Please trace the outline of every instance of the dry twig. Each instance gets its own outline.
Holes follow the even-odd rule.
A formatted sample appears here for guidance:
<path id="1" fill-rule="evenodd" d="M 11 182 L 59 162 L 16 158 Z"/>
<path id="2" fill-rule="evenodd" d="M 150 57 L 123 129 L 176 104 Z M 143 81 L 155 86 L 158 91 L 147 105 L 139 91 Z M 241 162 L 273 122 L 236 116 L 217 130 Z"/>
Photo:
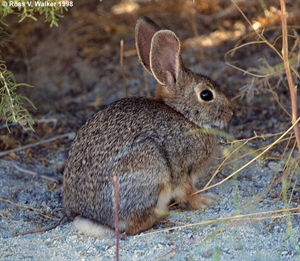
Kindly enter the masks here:
<path id="1" fill-rule="evenodd" d="M 120 42 L 120 62 L 121 72 L 123 83 L 124 88 L 125 92 L 125 97 L 128 97 L 129 93 L 128 95 L 128 86 L 127 86 L 125 74 L 124 69 L 124 42 L 123 38 Z"/>
<path id="2" fill-rule="evenodd" d="M 220 185 L 231 178 L 235 175 L 258 159 L 268 151 L 269 151 L 271 147 L 272 147 L 278 143 L 293 129 L 295 125 L 299 123 L 300 119 L 299 117 L 294 124 L 285 132 L 276 140 L 271 144 L 264 150 L 258 155 L 251 160 L 243 166 L 219 182 L 217 182 L 217 183 L 204 188 L 192 194 L 191 195 L 197 194 L 212 188 Z"/>
<path id="3" fill-rule="evenodd" d="M 40 210 L 39 209 L 25 205 L 16 203 L 8 199 L 5 198 L 1 198 L 0 196 L 0 201 L 3 202 L 8 203 L 14 205 L 19 208 L 24 209 L 28 209 L 36 211 Z M 57 220 L 56 218 L 49 216 L 46 215 L 41 213 L 38 213 L 38 215 L 42 216 L 49 219 Z"/>
<path id="4" fill-rule="evenodd" d="M 196 223 L 183 225 L 169 228 L 136 235 L 136 237 L 140 237 L 163 232 L 171 231 L 177 229 L 181 229 L 183 228 L 197 226 L 214 224 L 220 222 L 228 222 L 232 221 L 235 222 L 239 221 L 244 222 L 255 221 L 259 221 L 269 219 L 276 219 L 286 217 L 287 215 L 294 216 L 299 216 L 299 212 L 300 208 L 296 207 L 297 208 L 279 209 L 269 211 L 254 213 L 236 215 L 228 217 L 221 218 L 217 218 L 213 220 L 209 220 Z"/>
<path id="5" fill-rule="evenodd" d="M 288 82 L 290 93 L 292 112 L 292 122 L 293 124 L 297 121 L 298 117 L 297 93 L 297 87 L 294 83 L 292 76 L 289 62 L 288 51 L 288 35 L 287 30 L 286 11 L 285 0 L 280 0 L 282 15 L 281 13 L 282 23 L 282 53 L 286 75 Z M 300 129 L 299 124 L 295 124 L 294 126 L 294 130 L 296 138 L 298 149 L 298 156 L 300 156 Z"/>
<path id="6" fill-rule="evenodd" d="M 113 179 L 115 191 L 115 225 L 116 243 L 116 261 L 119 261 L 119 233 L 118 224 L 119 226 L 118 219 L 118 213 L 119 195 L 119 190 L 117 182 L 117 177 L 115 176 L 114 175 Z"/>
<path id="7" fill-rule="evenodd" d="M 44 228 L 32 230 L 27 231 L 19 233 L 18 235 L 17 233 L 17 237 L 19 235 L 25 235 L 37 233 L 41 232 L 45 232 L 51 230 L 55 228 L 59 225 L 60 225 L 60 224 L 65 217 L 66 215 L 64 214 L 58 221 L 57 223 L 52 226 Z"/>
<path id="8" fill-rule="evenodd" d="M 49 180 L 54 182 L 59 183 L 59 182 L 60 181 L 55 178 L 50 177 L 42 174 L 37 173 L 33 171 L 25 169 L 19 166 L 13 162 L 8 161 L 4 160 L 0 160 L 0 162 L 4 163 L 8 165 L 12 165 L 15 168 L 21 172 L 34 176 Z"/>
<path id="9" fill-rule="evenodd" d="M 71 137 L 75 135 L 74 134 L 73 132 L 69 133 L 68 133 L 60 135 L 44 140 L 30 144 L 22 146 L 22 147 L 17 148 L 0 152 L 0 157 L 1 157 L 8 154 L 13 152 L 17 152 L 25 149 L 30 148 L 41 145 L 42 144 L 48 143 L 53 141 L 67 137 Z"/>

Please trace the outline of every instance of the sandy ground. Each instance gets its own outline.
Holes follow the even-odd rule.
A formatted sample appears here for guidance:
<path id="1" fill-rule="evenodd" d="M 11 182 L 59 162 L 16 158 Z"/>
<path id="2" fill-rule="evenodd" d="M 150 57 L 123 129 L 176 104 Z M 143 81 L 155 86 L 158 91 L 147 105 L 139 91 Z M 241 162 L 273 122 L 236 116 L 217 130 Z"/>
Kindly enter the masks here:
<path id="1" fill-rule="evenodd" d="M 127 236 L 120 240 L 120 246 L 119 250 L 120 260 L 299 260 L 300 235 L 300 220 L 297 214 L 284 217 L 283 212 L 284 204 L 277 199 L 278 195 L 264 195 L 266 189 L 272 180 L 272 169 L 277 163 L 271 162 L 264 167 L 260 164 L 254 163 L 239 174 L 236 179 L 230 180 L 210 191 L 221 197 L 214 207 L 208 209 L 201 213 L 197 211 L 188 212 L 174 209 L 166 220 L 152 229 L 135 236 Z M 63 209 L 62 202 L 62 186 L 38 177 L 27 175 L 17 170 L 11 164 L 1 168 L 1 197 L 13 199 L 13 202 L 1 203 L 0 244 L 1 260 L 114 260 L 116 255 L 115 238 L 94 238 L 79 234 L 73 230 L 70 222 L 66 219 L 57 227 L 47 232 L 16 236 L 16 234 L 43 227 L 48 227 L 56 223 L 58 218 L 62 216 Z M 62 165 L 64 158 L 61 154 L 56 160 Z M 289 207 L 298 207 L 296 202 Z M 230 173 L 230 169 L 222 174 Z M 60 174 L 55 178 L 62 178 Z"/>

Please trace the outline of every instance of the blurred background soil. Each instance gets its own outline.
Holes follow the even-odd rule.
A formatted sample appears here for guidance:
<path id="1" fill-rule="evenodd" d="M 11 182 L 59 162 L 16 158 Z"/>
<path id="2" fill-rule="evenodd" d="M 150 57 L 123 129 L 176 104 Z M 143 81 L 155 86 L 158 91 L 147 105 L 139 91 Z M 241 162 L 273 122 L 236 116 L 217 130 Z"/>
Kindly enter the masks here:
<path id="1" fill-rule="evenodd" d="M 134 40 L 134 30 L 137 19 L 143 15 L 149 16 L 162 28 L 173 30 L 182 42 L 182 54 L 185 65 L 195 71 L 206 75 L 218 83 L 227 96 L 233 101 L 235 108 L 235 117 L 232 122 L 231 135 L 239 139 L 279 132 L 287 129 L 291 120 L 278 105 L 265 82 L 247 75 L 225 64 L 224 55 L 238 45 L 257 40 L 257 35 L 238 9 L 228 0 L 211 0 L 125 1 L 104 0 L 100 1 L 85 1 L 77 1 L 59 20 L 59 26 L 51 28 L 42 15 L 37 21 L 28 18 L 19 24 L 17 16 L 5 16 L 10 35 L 9 41 L 3 42 L 2 54 L 7 66 L 15 75 L 18 82 L 23 82 L 34 86 L 34 88 L 20 87 L 19 92 L 23 93 L 33 102 L 37 109 L 27 106 L 35 121 L 35 132 L 14 124 L 10 125 L 11 133 L 8 133 L 3 119 L 0 131 L 0 152 L 40 141 L 65 133 L 76 132 L 85 120 L 104 105 L 125 96 L 125 86 L 129 87 L 129 96 L 154 96 L 156 84 L 152 76 L 146 74 L 138 60 Z M 237 4 L 252 25 L 268 39 L 281 52 L 281 21 L 279 0 L 237 0 Z M 282 62 L 275 52 L 264 44 L 251 44 L 226 57 L 231 63 L 246 70 L 260 73 L 265 68 L 269 68 Z M 61 179 L 63 164 L 54 165 L 49 156 L 61 152 L 67 152 L 71 139 L 65 138 L 24 150 L 20 153 L 11 153 L 2 157 L 8 160 L 15 159 L 24 163 L 47 167 L 52 166 Z M 290 49 L 299 54 L 300 1 L 296 0 L 286 0 L 290 30 Z M 286 83 L 284 71 L 268 77 L 276 96 L 287 110 L 290 111 L 289 91 Z M 124 40 L 124 78 L 120 64 L 120 40 Z M 284 147 L 276 146 L 269 152 L 280 156 L 283 152 Z M 252 141 L 253 148 L 260 146 L 266 140 L 262 138 Z"/>

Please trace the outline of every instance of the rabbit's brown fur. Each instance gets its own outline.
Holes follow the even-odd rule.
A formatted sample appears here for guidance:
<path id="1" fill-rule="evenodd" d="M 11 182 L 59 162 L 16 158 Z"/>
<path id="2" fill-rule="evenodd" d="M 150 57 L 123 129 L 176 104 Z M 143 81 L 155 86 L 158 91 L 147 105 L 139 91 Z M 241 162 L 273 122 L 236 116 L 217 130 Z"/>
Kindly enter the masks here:
<path id="1" fill-rule="evenodd" d="M 87 120 L 78 132 L 71 146 L 65 168 L 64 175 L 64 202 L 66 214 L 72 217 L 78 216 L 95 221 L 100 224 L 114 229 L 114 219 L 115 191 L 113 183 L 113 176 L 117 177 L 119 189 L 119 230 L 128 234 L 135 234 L 150 228 L 158 221 L 167 214 L 168 205 L 172 199 L 184 203 L 187 209 L 202 209 L 210 205 L 214 198 L 210 195 L 189 195 L 195 192 L 195 184 L 201 177 L 201 172 L 211 157 L 216 145 L 216 136 L 208 132 L 186 135 L 188 131 L 203 128 L 225 128 L 233 115 L 233 106 L 216 85 L 208 78 L 185 69 L 181 61 L 179 40 L 173 32 L 166 30 L 161 30 L 148 18 L 143 17 L 137 22 L 136 33 L 137 50 L 142 63 L 149 72 L 153 74 L 159 83 L 156 100 L 141 98 L 125 98 L 110 104 Z"/>

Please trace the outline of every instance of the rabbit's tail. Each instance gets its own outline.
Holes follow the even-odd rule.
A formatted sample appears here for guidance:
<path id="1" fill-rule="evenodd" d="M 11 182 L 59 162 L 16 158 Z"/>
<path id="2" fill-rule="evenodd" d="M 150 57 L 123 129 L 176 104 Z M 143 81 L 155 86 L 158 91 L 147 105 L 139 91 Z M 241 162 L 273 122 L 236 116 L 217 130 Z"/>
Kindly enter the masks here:
<path id="1" fill-rule="evenodd" d="M 99 223 L 93 221 L 89 219 L 84 218 L 80 216 L 78 216 L 74 219 L 73 224 L 73 228 L 81 233 L 86 234 L 90 236 L 106 238 L 104 237 L 113 237 L 115 233 L 114 232 L 112 229 Z"/>

